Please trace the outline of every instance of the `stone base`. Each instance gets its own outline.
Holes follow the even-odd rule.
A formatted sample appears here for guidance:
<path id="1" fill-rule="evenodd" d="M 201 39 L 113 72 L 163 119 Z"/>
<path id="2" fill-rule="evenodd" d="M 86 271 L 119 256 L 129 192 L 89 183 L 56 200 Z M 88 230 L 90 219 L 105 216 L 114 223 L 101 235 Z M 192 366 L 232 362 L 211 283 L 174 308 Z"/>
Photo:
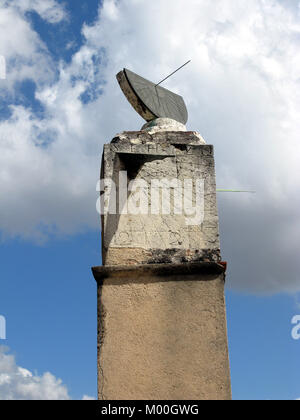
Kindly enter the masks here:
<path id="1" fill-rule="evenodd" d="M 187 264 L 161 264 L 129 266 L 105 266 L 92 268 L 98 286 L 98 395 L 100 400 L 183 400 L 231 399 L 231 394 L 225 311 L 224 292 L 225 267 L 221 264 L 212 262 Z"/>

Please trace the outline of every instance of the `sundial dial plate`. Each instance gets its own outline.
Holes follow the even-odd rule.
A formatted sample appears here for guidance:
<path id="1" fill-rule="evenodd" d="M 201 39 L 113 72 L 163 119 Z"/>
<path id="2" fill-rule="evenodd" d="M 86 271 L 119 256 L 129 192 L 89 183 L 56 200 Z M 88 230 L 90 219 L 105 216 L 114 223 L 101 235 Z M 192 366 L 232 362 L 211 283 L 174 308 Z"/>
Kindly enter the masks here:
<path id="1" fill-rule="evenodd" d="M 127 69 L 125 69 L 117 74 L 117 79 L 124 94 L 130 103 L 134 108 L 146 121 L 150 121 L 156 118 L 168 118 L 173 119 L 183 124 L 186 124 L 188 117 L 186 106 L 182 97 L 162 87 L 155 84 Z"/>

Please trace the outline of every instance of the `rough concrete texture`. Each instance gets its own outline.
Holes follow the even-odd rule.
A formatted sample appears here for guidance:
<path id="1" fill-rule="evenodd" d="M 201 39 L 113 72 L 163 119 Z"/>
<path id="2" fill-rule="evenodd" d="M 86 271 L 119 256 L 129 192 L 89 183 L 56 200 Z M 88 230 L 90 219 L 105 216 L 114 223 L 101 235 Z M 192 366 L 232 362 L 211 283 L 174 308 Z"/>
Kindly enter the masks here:
<path id="1" fill-rule="evenodd" d="M 176 274 L 176 267 L 173 274 L 159 275 L 138 269 L 127 272 L 117 272 L 98 283 L 99 327 L 98 344 L 99 400 L 117 400 L 122 399 L 137 400 L 141 399 L 148 400 L 191 400 L 225 400 L 231 398 L 224 298 L 224 273 L 196 274 Z"/>
<path id="2" fill-rule="evenodd" d="M 151 134 L 147 132 L 140 131 L 136 132 L 125 132 L 115 137 L 110 144 L 104 146 L 102 169 L 102 178 L 113 179 L 117 187 L 116 195 L 119 196 L 119 171 L 127 171 L 127 184 L 134 180 L 145 181 L 149 187 L 143 191 L 149 203 L 148 214 L 120 214 L 124 209 L 124 205 L 117 200 L 117 214 L 107 214 L 102 217 L 103 262 L 108 265 L 154 263 L 158 258 L 160 262 L 205 261 L 209 260 L 220 261 L 218 218 L 216 200 L 216 192 L 213 147 L 206 144 L 200 135 L 194 132 L 168 132 L 164 131 Z M 180 198 L 180 204 L 174 192 L 176 188 L 170 190 L 171 197 L 169 214 L 163 214 L 161 206 L 158 214 L 152 214 L 151 201 L 155 187 L 151 190 L 150 184 L 153 179 L 160 182 L 179 180 L 184 184 L 185 180 L 193 180 L 193 205 L 195 204 L 196 178 L 204 181 L 204 193 L 202 205 L 204 212 L 204 219 L 201 223 L 197 221 L 199 214 L 187 215 L 184 211 L 180 214 L 175 214 L 184 202 L 182 192 Z M 162 188 L 156 187 L 156 193 L 161 194 Z M 109 195 L 106 200 L 110 200 Z"/>

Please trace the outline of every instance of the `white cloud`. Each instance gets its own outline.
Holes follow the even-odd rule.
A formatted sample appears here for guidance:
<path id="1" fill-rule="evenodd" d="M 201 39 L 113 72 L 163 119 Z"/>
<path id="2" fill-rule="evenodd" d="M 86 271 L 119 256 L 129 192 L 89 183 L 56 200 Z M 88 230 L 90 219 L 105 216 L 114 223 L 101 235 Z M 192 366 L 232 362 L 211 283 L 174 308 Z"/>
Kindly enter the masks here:
<path id="1" fill-rule="evenodd" d="M 17 8 L 24 13 L 29 11 L 33 11 L 39 14 L 42 18 L 50 23 L 55 24 L 60 22 L 68 16 L 63 5 L 59 3 L 55 0 L 4 0 L 4 5 Z"/>
<path id="2" fill-rule="evenodd" d="M 31 79 L 37 84 L 50 83 L 54 80 L 55 70 L 53 63 L 46 47 L 40 39 L 38 35 L 32 28 L 29 22 L 21 12 L 19 8 L 14 7 L 14 3 L 4 4 L 0 1 L 0 26 L 1 30 L 0 47 L 0 54 L 5 58 L 6 64 L 6 79 L 0 81 L 0 94 L 6 100 L 8 95 L 16 99 L 14 90 L 15 82 L 21 82 L 27 79 Z"/>
<path id="3" fill-rule="evenodd" d="M 95 400 L 95 398 L 87 395 L 84 395 L 82 399 L 83 400 Z"/>
<path id="4" fill-rule="evenodd" d="M 68 400 L 70 399 L 67 388 L 63 385 L 61 380 L 56 378 L 55 376 L 48 372 L 47 372 L 40 376 L 34 375 L 28 370 L 18 366 L 13 355 L 7 353 L 7 349 L 0 347 L 0 400 Z"/>
<path id="5" fill-rule="evenodd" d="M 300 291 L 300 283 L 296 266 L 300 232 L 298 212 L 300 183 L 298 157 L 300 152 L 299 131 L 300 92 L 299 88 L 300 54 L 300 25 L 296 8 L 285 7 L 284 2 L 272 0 L 241 0 L 237 3 L 230 0 L 166 0 L 162 2 L 148 2 L 144 0 L 105 1 L 95 24 L 83 28 L 85 42 L 69 64 L 60 63 L 58 81 L 53 78 L 53 62 L 36 34 L 20 14 L 20 31 L 15 38 L 24 37 L 24 45 L 32 59 L 31 64 L 22 64 L 16 73 L 23 78 L 29 71 L 38 83 L 37 97 L 45 107 L 45 118 L 40 120 L 28 110 L 16 105 L 10 120 L 0 122 L 0 195 L 6 198 L 0 202 L 0 227 L 5 235 L 41 238 L 50 233 L 75 233 L 85 228 L 98 228 L 98 217 L 95 211 L 95 186 L 99 171 L 102 144 L 109 141 L 118 131 L 139 129 L 143 122 L 130 107 L 118 87 L 114 75 L 125 66 L 154 81 L 159 80 L 188 59 L 193 59 L 191 64 L 166 82 L 165 86 L 181 93 L 186 100 L 189 112 L 189 128 L 200 131 L 208 143 L 215 144 L 218 186 L 223 187 L 239 187 L 255 189 L 258 193 L 253 196 L 238 194 L 219 197 L 223 256 L 229 260 L 229 284 L 237 288 L 266 291 Z M 0 43 L 9 52 L 10 38 L 4 36 Z M 12 54 L 19 55 L 17 42 L 12 42 Z M 15 13 L 15 9 L 1 8 L 0 13 Z M 82 97 L 93 99 L 87 103 L 80 101 Z M 33 2 L 19 2 L 27 6 Z"/>
<path id="6" fill-rule="evenodd" d="M 39 14 L 41 18 L 53 24 L 58 23 L 68 18 L 68 16 L 63 5 L 59 4 L 56 0 L 0 0 L 0 27 L 1 31 L 0 46 L 0 54 L 5 58 L 6 64 L 6 79 L 0 83 L 0 94 L 5 98 L 7 94 L 14 95 L 13 89 L 16 82 L 21 82 L 29 78 L 38 85 L 45 83 L 50 83 L 54 81 L 55 73 L 55 67 L 49 54 L 46 46 L 41 40 L 36 32 L 32 28 L 29 20 L 26 16 L 27 12 L 34 11 Z"/>
<path id="7" fill-rule="evenodd" d="M 0 400 L 71 400 L 67 387 L 63 384 L 61 379 L 56 378 L 53 374 L 47 372 L 42 375 L 33 374 L 33 373 L 26 369 L 17 365 L 14 355 L 8 353 L 9 349 L 3 346 L 0 346 Z M 82 400 L 94 400 L 95 398 L 84 394 Z"/>

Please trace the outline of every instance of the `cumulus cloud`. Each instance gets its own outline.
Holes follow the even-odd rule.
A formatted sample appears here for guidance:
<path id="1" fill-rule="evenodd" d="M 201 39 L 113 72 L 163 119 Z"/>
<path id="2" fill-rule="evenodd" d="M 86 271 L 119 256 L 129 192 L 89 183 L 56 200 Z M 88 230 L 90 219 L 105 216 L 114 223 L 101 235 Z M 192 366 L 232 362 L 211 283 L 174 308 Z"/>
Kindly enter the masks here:
<path id="1" fill-rule="evenodd" d="M 13 355 L 7 353 L 7 349 L 3 347 L 0 347 L 0 400 L 69 400 L 70 398 L 66 386 L 61 383 L 63 382 L 50 373 L 48 371 L 41 376 L 35 375 L 28 370 L 18 366 Z"/>
<path id="2" fill-rule="evenodd" d="M 299 8 L 278 0 L 242 0 L 235 2 L 228 0 L 166 0 L 162 2 L 148 2 L 144 0 L 104 0 L 96 22 L 81 29 L 86 40 L 68 64 L 61 62 L 57 69 L 43 44 L 21 12 L 17 15 L 22 29 L 15 39 L 24 36 L 31 62 L 21 64 L 14 77 L 22 78 L 31 72 L 37 83 L 36 97 L 44 108 L 43 119 L 29 109 L 15 104 L 10 118 L 0 123 L 0 172 L 1 214 L 0 225 L 3 235 L 41 239 L 50 234 L 75 233 L 87 228 L 98 228 L 98 219 L 95 209 L 95 185 L 98 178 L 102 145 L 120 131 L 140 128 L 143 122 L 130 107 L 118 87 L 114 75 L 125 66 L 153 81 L 159 80 L 188 59 L 193 59 L 191 64 L 166 82 L 165 87 L 184 95 L 189 111 L 189 128 L 200 132 L 208 142 L 215 145 L 218 186 L 228 188 L 249 188 L 258 191 L 255 195 L 219 195 L 222 253 L 229 263 L 228 285 L 236 288 L 267 292 L 300 290 L 296 264 L 299 246 L 300 226 L 298 214 L 300 181 L 298 165 L 300 92 L 299 88 L 300 54 L 299 44 L 300 38 Z M 5 35 L 0 41 L 0 47 L 9 51 L 10 41 Z M 0 7 L 0 14 L 16 13 L 16 7 Z M 32 7 L 39 2 L 18 1 L 19 7 Z M 20 55 L 17 42 L 12 42 L 12 55 Z M 46 9 L 35 7 L 42 17 Z M 0 81 L 3 92 L 6 88 L 4 81 Z M 60 75 L 54 78 L 55 69 Z"/>
<path id="3" fill-rule="evenodd" d="M 67 17 L 66 11 L 63 5 L 55 0 L 4 0 L 4 5 L 17 8 L 24 13 L 28 12 L 33 11 L 39 14 L 42 18 L 50 23 L 55 24 L 60 22 Z"/>
<path id="4" fill-rule="evenodd" d="M 17 365 L 14 355 L 10 354 L 8 348 L 0 345 L 0 400 L 71 400 L 67 387 L 63 384 L 62 380 L 57 378 L 49 372 L 47 372 L 42 375 L 33 374 L 33 373 L 26 369 Z M 87 395 L 83 395 L 82 400 L 95 400 L 95 398 Z"/>
<path id="5" fill-rule="evenodd" d="M 67 18 L 66 13 L 61 5 L 54 0 L 0 0 L 0 26 L 1 30 L 0 47 L 0 54 L 5 58 L 6 64 L 6 79 L 0 83 L 0 94 L 3 100 L 17 100 L 16 93 L 14 90 L 16 83 L 20 83 L 25 80 L 30 79 L 39 86 L 45 83 L 50 83 L 54 81 L 55 74 L 56 70 L 46 47 L 32 27 L 29 20 L 26 16 L 26 12 L 34 11 L 39 14 L 42 18 L 50 23 L 57 23 Z"/>

